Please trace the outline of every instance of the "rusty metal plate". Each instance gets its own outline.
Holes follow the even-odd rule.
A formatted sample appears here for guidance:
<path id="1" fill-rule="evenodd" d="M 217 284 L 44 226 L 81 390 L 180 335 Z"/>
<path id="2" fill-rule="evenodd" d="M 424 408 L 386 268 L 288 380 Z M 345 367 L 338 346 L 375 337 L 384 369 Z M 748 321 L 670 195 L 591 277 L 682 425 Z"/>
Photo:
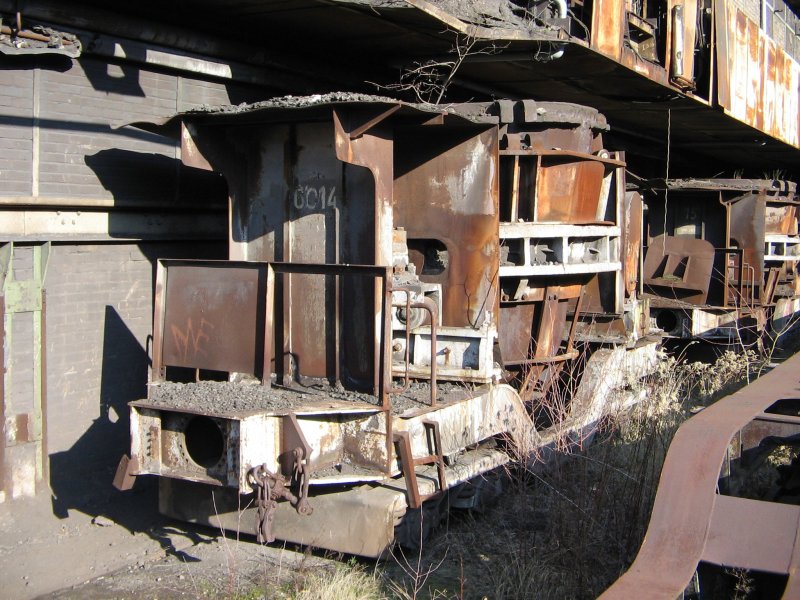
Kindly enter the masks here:
<path id="1" fill-rule="evenodd" d="M 163 272 L 163 286 L 156 301 L 163 302 L 164 319 L 160 335 L 162 347 L 161 361 L 163 365 L 231 372 L 240 372 L 261 375 L 265 348 L 265 323 L 266 315 L 268 266 L 264 264 L 224 263 L 215 264 L 168 261 L 159 261 Z"/>
<path id="2" fill-rule="evenodd" d="M 572 162 L 559 162 L 555 164 L 544 164 L 545 158 L 539 170 L 536 183 L 536 195 L 535 220 L 541 222 L 592 223 L 598 221 L 597 212 L 605 171 L 605 165 L 598 161 L 584 160 Z"/>
<path id="3" fill-rule="evenodd" d="M 722 29 L 721 44 L 717 45 L 717 63 L 720 70 L 718 100 L 728 114 L 741 121 L 789 144 L 797 146 L 800 136 L 800 127 L 797 116 L 798 98 L 797 89 L 799 66 L 782 48 L 778 46 L 730 0 L 717 8 L 717 27 Z"/>
<path id="4" fill-rule="evenodd" d="M 729 211 L 729 224 L 730 238 L 727 246 L 735 246 L 742 249 L 744 263 L 748 269 L 751 269 L 753 285 L 759 286 L 763 280 L 764 249 L 766 210 L 766 202 L 765 197 L 763 193 L 744 195 L 726 205 Z"/>
<path id="5" fill-rule="evenodd" d="M 506 365 L 524 362 L 530 357 L 532 328 L 535 311 L 537 304 L 530 303 L 510 305 L 502 305 L 500 309 L 499 328 L 499 341 L 502 359 Z"/>
<path id="6" fill-rule="evenodd" d="M 640 263 L 643 225 L 643 204 L 641 196 L 637 191 L 625 194 L 623 226 L 623 276 L 626 298 L 634 297 L 638 286 L 639 264 Z"/>
<path id="7" fill-rule="evenodd" d="M 600 0 L 595 2 L 592 17 L 592 47 L 607 56 L 619 60 L 623 45 L 623 28 L 626 3 L 621 0 Z"/>
<path id="8" fill-rule="evenodd" d="M 655 289 L 658 296 L 678 299 L 694 304 L 704 304 L 707 299 L 714 261 L 714 247 L 710 242 L 685 236 L 666 236 L 662 235 L 655 238 L 650 244 L 645 255 L 642 277 L 644 285 Z"/>
<path id="9" fill-rule="evenodd" d="M 497 267 L 499 255 L 498 166 L 498 129 L 476 126 L 459 130 L 423 129 L 413 133 L 397 133 L 395 143 L 394 226 L 405 228 L 410 247 L 417 240 L 437 240 L 447 249 L 447 266 L 437 274 L 420 272 L 421 281 L 443 284 L 442 325 L 480 327 L 487 312 L 496 315 L 497 289 Z"/>

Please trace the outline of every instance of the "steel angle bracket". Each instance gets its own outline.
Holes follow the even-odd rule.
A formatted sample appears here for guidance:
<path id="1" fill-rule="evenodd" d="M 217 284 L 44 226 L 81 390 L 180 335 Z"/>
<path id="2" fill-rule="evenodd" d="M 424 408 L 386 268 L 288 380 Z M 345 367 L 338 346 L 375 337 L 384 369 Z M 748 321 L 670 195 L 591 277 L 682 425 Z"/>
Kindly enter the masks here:
<path id="1" fill-rule="evenodd" d="M 125 453 L 121 458 L 116 471 L 112 484 L 118 491 L 126 491 L 132 489 L 139 471 L 139 462 L 137 456 L 130 457 Z"/>

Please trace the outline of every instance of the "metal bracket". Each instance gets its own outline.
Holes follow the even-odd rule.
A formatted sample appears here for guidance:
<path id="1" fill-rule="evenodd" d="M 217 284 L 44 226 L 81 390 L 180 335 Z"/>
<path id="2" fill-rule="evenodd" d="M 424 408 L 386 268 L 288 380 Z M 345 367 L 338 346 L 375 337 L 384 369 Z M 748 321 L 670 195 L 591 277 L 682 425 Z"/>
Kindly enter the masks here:
<path id="1" fill-rule="evenodd" d="M 445 468 L 438 422 L 426 420 L 421 423 L 425 426 L 429 455 L 417 458 L 413 457 L 409 431 L 399 431 L 394 434 L 394 441 L 398 444 L 399 456 L 402 472 L 406 480 L 408 506 L 413 509 L 420 508 L 423 502 L 442 493 L 447 487 L 445 476 Z M 433 493 L 424 495 L 420 494 L 416 471 L 416 466 L 435 464 L 437 468 L 438 482 L 439 489 Z"/>
<path id="2" fill-rule="evenodd" d="M 308 502 L 308 492 L 310 480 L 309 460 L 312 450 L 301 430 L 295 414 L 289 413 L 282 418 L 281 437 L 281 451 L 279 458 L 282 474 L 289 478 L 290 486 L 297 489 L 297 501 L 292 503 L 300 515 L 309 515 L 314 511 Z"/>
<path id="3" fill-rule="evenodd" d="M 132 488 L 139 470 L 139 461 L 137 456 L 129 457 L 125 453 L 121 458 L 116 471 L 112 484 L 118 491 L 126 491 Z"/>

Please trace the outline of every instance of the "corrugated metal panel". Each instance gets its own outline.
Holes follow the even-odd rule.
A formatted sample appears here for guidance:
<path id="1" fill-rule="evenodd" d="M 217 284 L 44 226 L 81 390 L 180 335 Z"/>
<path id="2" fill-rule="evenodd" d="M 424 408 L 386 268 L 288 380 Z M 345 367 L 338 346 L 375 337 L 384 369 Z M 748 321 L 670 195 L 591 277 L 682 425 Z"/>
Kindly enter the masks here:
<path id="1" fill-rule="evenodd" d="M 797 112 L 800 75 L 800 65 L 779 46 L 765 35 L 733 2 L 727 2 L 717 10 L 725 11 L 726 19 L 717 19 L 717 37 L 723 41 L 717 47 L 717 59 L 719 72 L 717 101 L 729 115 L 761 131 L 796 147 L 799 139 L 800 125 Z M 719 30 L 723 23 L 726 31 Z"/>

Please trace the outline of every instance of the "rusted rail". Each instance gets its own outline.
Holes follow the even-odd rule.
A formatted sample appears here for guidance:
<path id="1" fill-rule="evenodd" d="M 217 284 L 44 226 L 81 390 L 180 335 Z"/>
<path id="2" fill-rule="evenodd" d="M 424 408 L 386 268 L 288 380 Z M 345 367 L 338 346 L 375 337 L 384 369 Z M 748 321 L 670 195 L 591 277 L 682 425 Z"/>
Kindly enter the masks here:
<path id="1" fill-rule="evenodd" d="M 800 355 L 796 355 L 749 386 L 707 408 L 680 427 L 669 449 L 662 472 L 650 523 L 639 554 L 630 569 L 601 596 L 604 600 L 641 598 L 645 589 L 648 598 L 675 599 L 685 590 L 701 561 L 727 568 L 738 568 L 789 576 L 782 598 L 800 598 L 800 578 L 797 573 L 800 561 L 800 506 L 722 495 L 718 490 L 721 470 L 732 452 L 750 453 L 762 451 L 765 446 L 796 443 L 796 437 L 800 432 Z"/>

